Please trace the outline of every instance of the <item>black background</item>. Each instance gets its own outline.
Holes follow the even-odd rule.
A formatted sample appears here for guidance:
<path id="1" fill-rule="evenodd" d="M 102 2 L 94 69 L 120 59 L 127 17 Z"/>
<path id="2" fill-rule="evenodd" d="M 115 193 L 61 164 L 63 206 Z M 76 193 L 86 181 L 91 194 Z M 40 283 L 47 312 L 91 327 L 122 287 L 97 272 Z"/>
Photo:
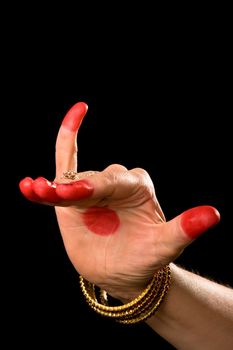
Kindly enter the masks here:
<path id="1" fill-rule="evenodd" d="M 230 117 L 232 113 L 229 83 L 229 45 L 226 37 L 215 22 L 215 27 L 207 25 L 204 32 L 199 32 L 196 24 L 186 32 L 185 27 L 175 22 L 166 32 L 166 25 L 161 29 L 151 20 L 143 28 L 139 25 L 120 32 L 117 20 L 113 32 L 106 34 L 111 20 L 100 27 L 98 33 L 92 28 L 90 37 L 85 35 L 92 18 L 88 17 L 83 28 L 72 27 L 66 35 L 55 20 L 49 31 L 43 31 L 45 22 L 33 18 L 26 24 L 20 23 L 14 29 L 14 35 L 5 39 L 2 69 L 2 118 L 4 122 L 2 127 L 3 199 L 4 210 L 2 219 L 4 224 L 2 252 L 5 280 L 3 286 L 7 311 L 4 317 L 8 343 L 15 342 L 34 349 L 34 344 L 42 346 L 49 344 L 55 346 L 64 341 L 66 350 L 79 345 L 82 338 L 87 345 L 110 347 L 107 337 L 119 347 L 126 342 L 134 347 L 140 344 L 148 348 L 151 343 L 166 349 L 173 349 L 144 324 L 131 327 L 122 326 L 99 317 L 86 306 L 80 292 L 77 274 L 66 255 L 60 235 L 53 209 L 28 202 L 19 192 L 18 183 L 24 176 L 53 178 L 55 169 L 54 160 L 54 148 L 57 132 L 64 115 L 75 102 L 84 101 L 90 106 L 78 135 L 79 153 L 79 170 L 100 170 L 112 163 L 120 163 L 129 168 L 142 167 L 148 171 L 154 182 L 158 198 L 168 220 L 193 206 L 207 204 L 215 206 L 221 214 L 221 222 L 188 247 L 177 260 L 179 264 L 225 284 L 232 284 L 231 263 L 231 229 L 230 225 L 231 171 L 231 138 Z M 47 18 L 47 25 L 51 24 L 51 13 Z"/>

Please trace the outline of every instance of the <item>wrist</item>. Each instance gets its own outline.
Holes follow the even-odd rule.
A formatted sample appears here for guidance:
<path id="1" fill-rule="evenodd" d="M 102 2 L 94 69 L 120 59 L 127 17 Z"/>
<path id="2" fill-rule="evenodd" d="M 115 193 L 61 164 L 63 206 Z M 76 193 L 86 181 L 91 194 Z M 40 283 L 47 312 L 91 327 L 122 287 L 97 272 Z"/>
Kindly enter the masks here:
<path id="1" fill-rule="evenodd" d="M 125 303 L 129 302 L 135 298 L 136 298 L 145 290 L 156 274 L 156 273 L 160 271 L 160 269 L 159 268 L 156 272 L 152 273 L 151 272 L 151 276 L 144 277 L 136 276 L 130 276 L 122 277 L 114 276 L 108 279 L 106 283 L 99 285 L 98 285 L 101 289 L 106 291 L 108 295 L 109 295 L 113 298 L 120 301 L 125 304 Z"/>
<path id="2" fill-rule="evenodd" d="M 109 301 L 106 293 L 102 289 L 97 295 L 97 291 L 94 285 L 86 280 L 80 275 L 80 283 L 81 289 L 86 300 L 90 307 L 99 314 L 116 320 L 117 322 L 125 324 L 132 324 L 144 321 L 153 315 L 158 310 L 166 295 L 169 289 L 171 280 L 170 267 L 167 265 L 157 272 L 144 290 L 136 297 L 122 305 L 114 306 L 109 305 Z M 136 295 L 128 292 L 124 298 L 122 293 L 119 299 L 126 300 L 131 296 Z M 119 294 L 114 293 L 114 296 L 119 298 Z"/>
<path id="3" fill-rule="evenodd" d="M 146 282 L 148 283 L 143 284 L 140 286 L 129 287 L 123 288 L 109 288 L 107 289 L 103 288 L 109 296 L 110 296 L 115 299 L 120 301 L 121 303 L 125 304 L 138 297 L 146 288 L 150 281 Z"/>

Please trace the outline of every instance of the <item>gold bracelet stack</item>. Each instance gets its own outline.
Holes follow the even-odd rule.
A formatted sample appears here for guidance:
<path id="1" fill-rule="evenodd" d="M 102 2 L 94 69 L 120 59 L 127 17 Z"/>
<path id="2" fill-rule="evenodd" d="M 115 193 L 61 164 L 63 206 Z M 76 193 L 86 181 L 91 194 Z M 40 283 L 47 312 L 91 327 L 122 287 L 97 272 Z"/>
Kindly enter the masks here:
<path id="1" fill-rule="evenodd" d="M 168 265 L 156 272 L 156 273 L 147 287 L 140 295 L 131 301 L 129 303 L 117 306 L 109 306 L 106 292 L 100 289 L 99 298 L 97 296 L 95 285 L 86 280 L 80 275 L 80 284 L 82 292 L 89 306 L 100 315 L 114 319 L 119 323 L 128 324 L 133 324 L 144 321 L 153 315 L 157 311 L 169 289 L 171 281 L 171 273 L 170 268 Z"/>

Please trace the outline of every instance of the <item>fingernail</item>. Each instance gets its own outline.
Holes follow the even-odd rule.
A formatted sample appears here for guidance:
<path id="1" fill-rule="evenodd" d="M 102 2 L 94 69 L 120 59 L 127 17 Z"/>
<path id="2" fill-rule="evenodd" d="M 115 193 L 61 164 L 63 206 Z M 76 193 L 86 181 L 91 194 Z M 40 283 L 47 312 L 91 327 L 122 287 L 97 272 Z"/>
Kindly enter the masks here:
<path id="1" fill-rule="evenodd" d="M 220 215 L 216 208 L 215 208 L 211 206 L 197 206 L 199 207 L 192 208 L 184 212 L 181 216 L 180 222 L 181 226 L 184 231 L 191 239 L 195 239 L 210 228 L 217 224 L 220 220 Z"/>
<path id="2" fill-rule="evenodd" d="M 66 184 L 57 184 L 56 187 L 56 192 L 59 197 L 60 198 L 66 200 L 79 200 L 89 198 L 92 194 L 94 190 L 87 180 L 80 180 L 78 181 Z"/>
<path id="3" fill-rule="evenodd" d="M 85 115 L 87 111 L 88 107 L 84 102 L 78 102 L 68 111 L 64 118 L 62 122 L 62 126 L 70 131 L 76 131 L 78 130 Z"/>

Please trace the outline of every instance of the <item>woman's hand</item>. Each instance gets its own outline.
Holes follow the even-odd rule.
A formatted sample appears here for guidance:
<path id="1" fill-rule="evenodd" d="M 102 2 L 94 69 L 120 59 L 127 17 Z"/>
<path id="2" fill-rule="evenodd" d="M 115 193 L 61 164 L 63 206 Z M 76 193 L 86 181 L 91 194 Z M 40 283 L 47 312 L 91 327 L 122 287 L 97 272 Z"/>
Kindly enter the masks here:
<path id="1" fill-rule="evenodd" d="M 47 205 L 55 206 L 59 226 L 67 253 L 76 270 L 86 279 L 104 289 L 113 296 L 121 299 L 128 298 L 144 288 L 153 275 L 155 271 L 174 260 L 190 242 L 219 221 L 219 212 L 211 206 L 202 206 L 190 209 L 167 223 L 157 200 L 153 184 L 147 172 L 140 168 L 128 170 L 122 165 L 114 164 L 99 172 L 90 171 L 76 174 L 77 170 L 77 133 L 87 110 L 87 105 L 81 102 L 74 105 L 65 116 L 59 131 L 56 144 L 56 178 L 52 183 L 41 177 L 34 180 L 27 177 L 20 182 L 20 188 L 25 197 L 32 201 Z"/>

